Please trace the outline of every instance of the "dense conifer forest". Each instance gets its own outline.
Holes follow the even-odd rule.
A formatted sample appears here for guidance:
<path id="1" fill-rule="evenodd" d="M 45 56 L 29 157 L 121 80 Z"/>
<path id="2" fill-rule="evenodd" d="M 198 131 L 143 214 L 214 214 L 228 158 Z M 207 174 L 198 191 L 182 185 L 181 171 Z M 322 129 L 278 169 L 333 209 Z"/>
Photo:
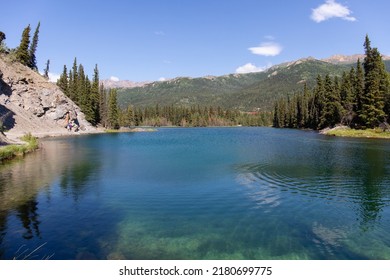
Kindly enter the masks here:
<path id="1" fill-rule="evenodd" d="M 377 48 L 372 48 L 370 40 L 367 35 L 364 42 L 365 56 L 363 63 L 358 59 L 356 67 L 352 67 L 349 72 L 344 72 L 341 78 L 328 75 L 322 76 L 318 76 L 315 87 L 310 89 L 305 85 L 302 93 L 279 99 L 274 105 L 273 127 L 322 129 L 328 127 L 333 127 L 340 124 L 354 128 L 362 129 L 378 127 L 380 125 L 386 123 L 390 115 L 390 82 L 389 73 L 387 72 L 381 55 Z"/>
<path id="2" fill-rule="evenodd" d="M 225 110 L 220 107 L 209 107 L 193 106 L 189 107 L 179 106 L 161 106 L 157 105 L 153 107 L 138 108 L 131 106 L 120 112 L 120 122 L 121 126 L 170 126 L 193 127 L 216 126 L 235 126 L 239 125 L 246 126 L 266 126 L 271 124 L 272 116 L 271 113 L 249 112 L 242 112 L 238 110 Z"/>

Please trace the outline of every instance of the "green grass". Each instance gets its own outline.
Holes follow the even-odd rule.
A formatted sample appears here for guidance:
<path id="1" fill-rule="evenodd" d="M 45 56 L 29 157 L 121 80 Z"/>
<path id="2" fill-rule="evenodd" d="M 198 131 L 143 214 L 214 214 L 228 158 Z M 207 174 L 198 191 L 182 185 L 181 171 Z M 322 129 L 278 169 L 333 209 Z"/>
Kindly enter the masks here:
<path id="1" fill-rule="evenodd" d="M 105 132 L 108 133 L 118 133 L 125 132 L 118 129 L 106 129 Z"/>
<path id="2" fill-rule="evenodd" d="M 336 129 L 330 130 L 325 132 L 324 134 L 326 135 L 335 136 L 346 137 L 367 138 L 381 138 L 390 139 L 390 132 L 383 132 L 383 130 L 379 128 L 360 130 L 353 129 L 347 128 L 338 128 Z"/>
<path id="3" fill-rule="evenodd" d="M 15 157 L 25 156 L 24 155 L 37 149 L 39 144 L 37 138 L 33 136 L 29 133 L 22 137 L 21 140 L 26 142 L 26 144 L 16 145 L 18 144 L 12 145 L 7 145 L 3 147 L 0 147 L 0 162 L 11 159 Z"/>

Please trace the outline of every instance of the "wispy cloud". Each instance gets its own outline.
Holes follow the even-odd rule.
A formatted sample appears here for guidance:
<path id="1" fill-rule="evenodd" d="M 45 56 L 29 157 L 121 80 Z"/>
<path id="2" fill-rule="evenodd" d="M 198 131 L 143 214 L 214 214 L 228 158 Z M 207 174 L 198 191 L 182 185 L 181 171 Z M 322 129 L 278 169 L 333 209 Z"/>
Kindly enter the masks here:
<path id="1" fill-rule="evenodd" d="M 117 82 L 120 80 L 118 77 L 112 76 L 110 77 L 110 81 Z"/>
<path id="2" fill-rule="evenodd" d="M 161 31 L 155 31 L 154 34 L 158 36 L 165 36 L 165 32 Z"/>
<path id="3" fill-rule="evenodd" d="M 248 63 L 244 65 L 239 67 L 236 69 L 236 73 L 240 74 L 256 72 L 260 72 L 264 71 L 270 67 L 273 65 L 271 65 L 260 67 L 259 67 L 251 63 Z"/>
<path id="4" fill-rule="evenodd" d="M 267 56 L 275 56 L 280 54 L 283 48 L 282 47 L 282 46 L 275 42 L 263 42 L 265 43 L 261 43 L 258 47 L 252 47 L 248 49 L 253 53 L 253 54 Z"/>
<path id="5" fill-rule="evenodd" d="M 356 21 L 355 17 L 351 16 L 352 12 L 348 7 L 336 2 L 335 0 L 326 0 L 326 2 L 318 7 L 312 10 L 311 19 L 316 22 L 319 23 L 326 20 L 336 17 L 336 18 L 340 18 L 344 20 L 351 21 Z"/>

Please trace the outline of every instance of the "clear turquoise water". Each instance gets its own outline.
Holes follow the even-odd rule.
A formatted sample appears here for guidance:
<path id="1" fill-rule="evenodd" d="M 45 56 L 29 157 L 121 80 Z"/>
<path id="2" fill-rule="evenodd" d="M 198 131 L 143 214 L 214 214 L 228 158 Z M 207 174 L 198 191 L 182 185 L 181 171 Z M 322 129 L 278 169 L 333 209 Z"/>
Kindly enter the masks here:
<path id="1" fill-rule="evenodd" d="M 0 166 L 0 258 L 55 259 L 390 259 L 390 141 L 334 138 L 303 131 L 265 128 L 213 128 L 171 129 L 165 128 L 153 133 L 130 133 L 95 135 L 45 140 L 41 150 L 26 157 Z"/>

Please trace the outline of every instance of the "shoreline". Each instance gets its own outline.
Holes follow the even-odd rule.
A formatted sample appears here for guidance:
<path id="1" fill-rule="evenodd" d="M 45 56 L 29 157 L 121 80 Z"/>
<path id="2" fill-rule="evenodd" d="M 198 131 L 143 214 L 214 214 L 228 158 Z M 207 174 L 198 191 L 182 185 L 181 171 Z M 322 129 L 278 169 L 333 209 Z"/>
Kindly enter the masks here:
<path id="1" fill-rule="evenodd" d="M 83 135 L 87 135 L 105 133 L 104 129 L 98 128 L 95 129 L 84 131 L 81 130 L 77 132 L 68 132 L 70 131 L 60 129 L 52 131 L 28 132 L 12 131 L 5 132 L 6 142 L 0 146 L 0 165 L 5 161 L 9 161 L 14 159 L 18 157 L 22 157 L 37 150 L 41 147 L 42 143 L 39 139 L 62 137 L 67 137 Z M 27 137 L 32 139 L 36 142 L 36 146 L 31 146 L 31 142 L 23 139 Z"/>
<path id="2" fill-rule="evenodd" d="M 320 131 L 319 130 L 319 134 L 336 137 L 352 138 L 371 139 L 390 139 L 390 132 L 388 131 L 384 131 L 380 128 L 369 129 L 359 130 L 343 126 L 338 126 L 340 127 L 331 128 L 327 128 Z"/>

